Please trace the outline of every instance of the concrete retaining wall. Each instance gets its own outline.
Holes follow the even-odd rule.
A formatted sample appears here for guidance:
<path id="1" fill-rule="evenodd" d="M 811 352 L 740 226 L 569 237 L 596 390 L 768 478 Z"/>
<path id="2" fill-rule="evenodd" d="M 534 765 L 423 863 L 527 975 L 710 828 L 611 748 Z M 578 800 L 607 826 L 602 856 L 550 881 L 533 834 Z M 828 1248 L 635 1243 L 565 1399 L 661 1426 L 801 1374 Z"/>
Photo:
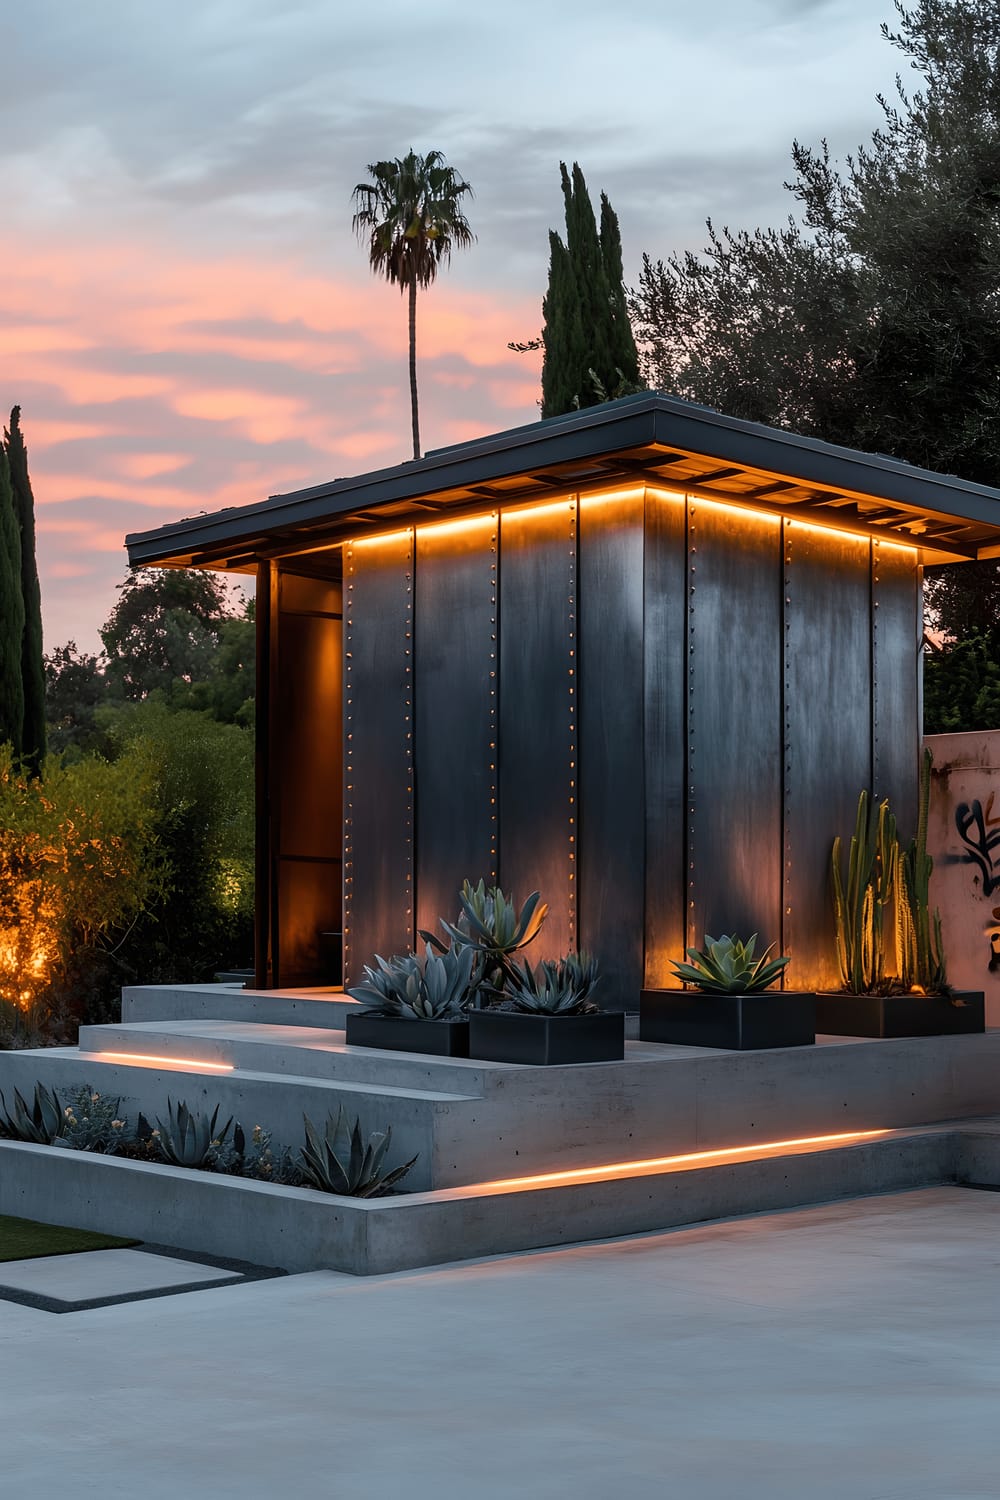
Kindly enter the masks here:
<path id="1" fill-rule="evenodd" d="M 330 1268 L 361 1276 L 487 1255 L 662 1229 L 707 1220 L 955 1180 L 956 1133 L 943 1129 L 899 1133 L 842 1147 L 797 1150 L 753 1160 L 670 1169 L 627 1177 L 495 1190 L 456 1189 L 367 1201 L 23 1143 L 0 1141 L 0 1212 L 125 1236 L 187 1250 L 295 1271 Z"/>

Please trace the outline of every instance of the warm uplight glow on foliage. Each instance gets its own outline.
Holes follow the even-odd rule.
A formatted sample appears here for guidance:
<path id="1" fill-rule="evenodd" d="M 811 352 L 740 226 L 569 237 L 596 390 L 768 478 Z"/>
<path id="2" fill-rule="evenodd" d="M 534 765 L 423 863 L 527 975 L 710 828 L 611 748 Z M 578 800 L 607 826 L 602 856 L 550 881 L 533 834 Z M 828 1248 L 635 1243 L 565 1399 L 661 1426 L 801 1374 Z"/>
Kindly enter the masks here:
<path id="1" fill-rule="evenodd" d="M 9 747 L 0 747 L 0 1004 L 22 1013 L 31 1013 L 76 946 L 97 944 L 104 935 L 133 920 L 162 889 L 164 874 L 150 815 L 152 769 L 145 754 L 127 755 L 113 765 L 93 758 L 65 767 L 50 759 L 44 782 L 28 781 L 13 764 Z"/>

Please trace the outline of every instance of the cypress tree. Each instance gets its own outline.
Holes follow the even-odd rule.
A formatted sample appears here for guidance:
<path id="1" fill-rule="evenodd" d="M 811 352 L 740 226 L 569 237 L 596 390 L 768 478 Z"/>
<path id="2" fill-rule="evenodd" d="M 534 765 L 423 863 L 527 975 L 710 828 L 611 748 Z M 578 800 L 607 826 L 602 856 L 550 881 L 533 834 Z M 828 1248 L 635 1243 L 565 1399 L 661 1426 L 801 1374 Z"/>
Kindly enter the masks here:
<path id="1" fill-rule="evenodd" d="M 623 280 L 620 234 L 617 217 L 603 193 L 600 233 L 583 174 L 577 162 L 569 173 L 564 163 L 560 164 L 566 223 L 566 242 L 550 230 L 550 263 L 548 288 L 543 303 L 542 417 L 553 416 L 576 408 L 595 404 L 638 387 L 638 357 L 628 318 Z"/>
<path id="2" fill-rule="evenodd" d="M 24 704 L 23 712 L 22 757 L 31 774 L 39 775 L 46 747 L 45 690 L 40 593 L 35 552 L 35 520 L 33 495 L 28 471 L 27 452 L 20 426 L 20 406 L 14 406 L 11 412 L 9 430 L 4 431 L 4 442 L 9 466 L 14 508 L 20 531 L 20 585 L 24 611 L 24 624 L 21 652 L 21 672 Z"/>
<path id="3" fill-rule="evenodd" d="M 607 197 L 602 191 L 600 240 L 606 281 L 609 289 L 611 358 L 613 367 L 620 373 L 622 385 L 636 389 L 641 388 L 638 353 L 629 317 L 625 287 L 619 220 Z"/>
<path id="4" fill-rule="evenodd" d="M 6 450 L 0 443 L 0 743 L 10 742 L 17 757 L 21 755 L 23 743 L 24 699 L 21 671 L 21 655 L 24 630 L 24 607 L 21 589 L 21 544 L 20 529 L 15 509 Z"/>

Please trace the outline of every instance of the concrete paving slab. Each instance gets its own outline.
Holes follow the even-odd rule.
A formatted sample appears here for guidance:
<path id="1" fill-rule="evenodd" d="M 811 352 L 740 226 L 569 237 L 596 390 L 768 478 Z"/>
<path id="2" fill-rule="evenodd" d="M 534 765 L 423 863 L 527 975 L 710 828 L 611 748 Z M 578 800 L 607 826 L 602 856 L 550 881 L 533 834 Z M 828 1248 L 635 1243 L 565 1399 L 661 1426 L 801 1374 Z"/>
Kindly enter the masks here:
<path id="1" fill-rule="evenodd" d="M 4 1487 L 10 1495 L 99 1494 L 110 1500 L 175 1500 L 178 1493 L 218 1500 L 395 1500 L 567 1500 L 997 1500 L 996 1413 L 1000 1387 L 998 1252 L 1000 1194 L 938 1188 L 616 1241 L 363 1280 L 324 1272 L 10 1325 L 0 1305 L 0 1364 L 18 1375 L 5 1385 Z"/>
<path id="2" fill-rule="evenodd" d="M 137 1293 L 238 1278 L 239 1273 L 200 1262 L 165 1256 L 138 1249 L 112 1249 L 7 1262 L 0 1267 L 0 1287 L 68 1302 L 133 1295 Z"/>

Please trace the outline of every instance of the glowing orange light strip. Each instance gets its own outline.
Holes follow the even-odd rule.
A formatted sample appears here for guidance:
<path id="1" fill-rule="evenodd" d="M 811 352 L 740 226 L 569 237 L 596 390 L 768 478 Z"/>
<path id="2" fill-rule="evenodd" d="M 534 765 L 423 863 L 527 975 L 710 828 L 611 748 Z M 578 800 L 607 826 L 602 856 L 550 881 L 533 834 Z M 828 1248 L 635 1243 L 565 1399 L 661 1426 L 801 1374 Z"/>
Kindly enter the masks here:
<path id="1" fill-rule="evenodd" d="M 918 552 L 924 545 L 933 548 L 933 541 L 908 543 L 882 536 L 878 532 L 805 521 L 792 515 L 709 497 L 702 494 L 669 489 L 650 484 L 606 491 L 570 492 L 558 500 L 512 507 L 500 506 L 496 512 L 487 512 L 449 522 L 431 523 L 416 527 L 419 534 L 457 531 L 482 525 L 487 521 L 497 522 L 497 517 L 523 518 L 566 512 L 574 504 L 584 507 L 639 497 L 645 492 L 658 498 L 711 507 L 731 513 L 746 515 L 778 524 L 784 519 L 804 529 L 830 535 L 845 535 L 906 551 Z M 412 535 L 412 527 L 401 530 L 351 539 L 349 546 L 375 545 L 397 542 Z"/>
<path id="2" fill-rule="evenodd" d="M 898 550 L 911 551 L 919 550 L 920 544 L 916 542 L 906 543 L 889 539 L 878 534 L 851 530 L 845 527 L 834 527 L 800 520 L 792 515 L 784 518 L 792 525 L 804 530 L 818 533 L 824 536 L 837 535 L 845 535 L 860 541 L 874 541 L 884 547 L 891 547 Z"/>
<path id="3" fill-rule="evenodd" d="M 451 521 L 417 526 L 417 538 L 429 537 L 435 539 L 440 536 L 476 529 L 482 530 L 496 525 L 498 516 L 493 512 L 485 512 L 480 514 Z"/>
<path id="4" fill-rule="evenodd" d="M 560 500 L 546 503 L 503 509 L 501 513 L 501 519 L 523 519 L 557 513 L 569 516 L 571 506 L 578 502 L 575 494 L 568 494 Z"/>
<path id="5" fill-rule="evenodd" d="M 644 491 L 643 486 L 634 486 L 610 491 L 602 491 L 580 494 L 579 501 L 581 507 L 601 504 L 609 502 L 642 498 Z"/>
<path id="6" fill-rule="evenodd" d="M 622 1162 L 601 1166 L 580 1168 L 517 1178 L 503 1179 L 474 1185 L 469 1189 L 458 1189 L 457 1192 L 499 1192 L 519 1188 L 531 1188 L 563 1183 L 583 1182 L 623 1177 L 648 1175 L 667 1167 L 743 1158 L 749 1160 L 775 1152 L 813 1146 L 828 1146 L 877 1138 L 892 1133 L 888 1128 L 764 1142 L 749 1145 L 709 1150 L 663 1157 Z"/>
<path id="7" fill-rule="evenodd" d="M 846 535 L 907 551 L 920 551 L 920 543 L 906 543 L 884 537 L 873 531 L 854 530 L 845 526 L 825 526 L 820 523 L 803 521 L 791 515 L 757 509 L 751 505 L 740 505 L 709 498 L 699 494 L 692 494 L 688 497 L 692 506 L 709 506 L 731 513 L 747 515 L 777 523 L 785 520 L 796 526 L 828 535 Z"/>
<path id="8" fill-rule="evenodd" d="M 94 1054 L 96 1060 L 121 1060 L 142 1065 L 165 1064 L 197 1070 L 208 1070 L 220 1072 L 234 1071 L 235 1065 L 230 1063 L 219 1063 L 168 1056 L 150 1055 L 111 1051 Z"/>
<path id="9" fill-rule="evenodd" d="M 348 545 L 354 547 L 398 542 L 404 539 L 409 539 L 412 534 L 412 528 L 405 528 L 391 532 L 351 539 Z"/>

